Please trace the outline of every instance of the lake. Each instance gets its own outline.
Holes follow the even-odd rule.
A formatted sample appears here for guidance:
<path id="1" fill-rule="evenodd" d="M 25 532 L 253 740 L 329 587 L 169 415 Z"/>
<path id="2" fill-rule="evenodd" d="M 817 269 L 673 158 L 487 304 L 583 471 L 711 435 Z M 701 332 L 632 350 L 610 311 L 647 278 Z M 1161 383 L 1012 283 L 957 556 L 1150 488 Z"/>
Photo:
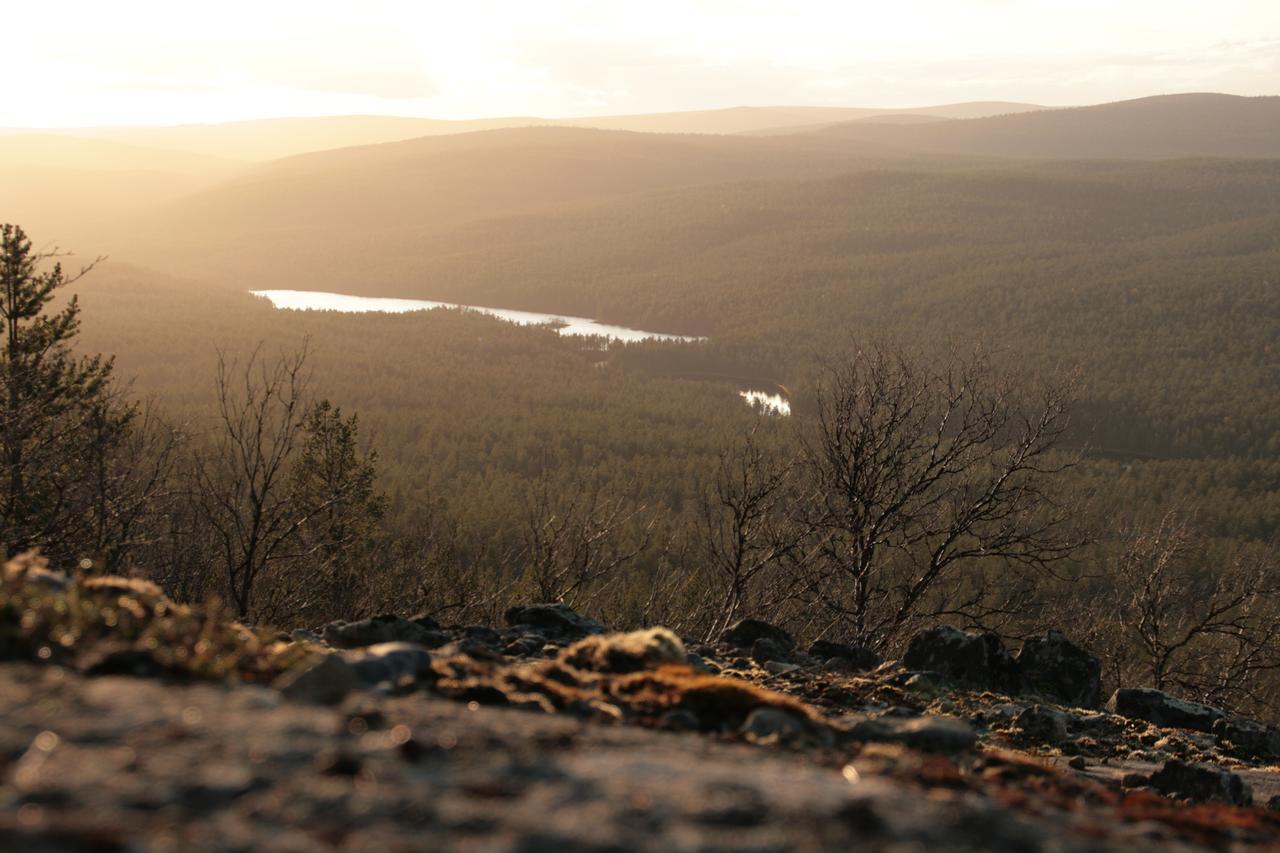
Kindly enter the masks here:
<path id="1" fill-rule="evenodd" d="M 786 417 L 791 415 L 791 406 L 789 401 L 783 394 L 757 390 L 743 390 L 738 393 L 750 406 L 763 414 L 772 414 Z"/>
<path id="2" fill-rule="evenodd" d="M 441 309 L 458 309 L 477 312 L 521 325 L 552 325 L 560 335 L 593 336 L 619 341 L 630 342 L 649 340 L 688 342 L 706 340 L 702 337 L 668 334 L 601 323 L 588 318 L 415 299 L 355 296 L 333 293 L 290 290 L 258 290 L 250 293 L 268 299 L 277 309 L 352 312 L 374 312 L 397 313 Z"/>

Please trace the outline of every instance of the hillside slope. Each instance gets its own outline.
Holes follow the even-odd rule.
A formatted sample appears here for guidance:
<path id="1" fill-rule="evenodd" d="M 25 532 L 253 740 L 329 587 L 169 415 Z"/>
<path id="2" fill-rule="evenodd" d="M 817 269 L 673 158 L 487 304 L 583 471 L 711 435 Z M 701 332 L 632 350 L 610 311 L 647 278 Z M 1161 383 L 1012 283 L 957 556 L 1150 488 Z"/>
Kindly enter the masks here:
<path id="1" fill-rule="evenodd" d="M 1280 157 L 1280 97 L 1248 98 L 1216 94 L 1187 94 L 1162 96 L 1084 107 L 997 116 L 916 126 L 848 123 L 818 131 L 821 135 L 916 150 L 1002 157 L 1152 159 L 1198 156 L 1229 157 Z"/>

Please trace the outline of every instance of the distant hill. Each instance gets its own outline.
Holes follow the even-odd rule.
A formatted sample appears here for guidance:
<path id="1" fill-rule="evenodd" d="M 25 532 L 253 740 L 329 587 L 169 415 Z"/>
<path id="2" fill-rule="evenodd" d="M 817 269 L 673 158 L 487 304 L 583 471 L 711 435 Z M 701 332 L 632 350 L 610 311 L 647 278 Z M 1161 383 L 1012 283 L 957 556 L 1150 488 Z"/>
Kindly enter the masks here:
<path id="1" fill-rule="evenodd" d="M 261 164 L 228 181 L 158 209 L 138 221 L 121 222 L 120 242 L 132 246 L 142 239 L 157 250 L 199 242 L 212 246 L 242 236 L 256 241 L 273 234 L 407 232 L 484 218 L 505 217 L 633 193 L 746 180 L 809 178 L 867 167 L 874 160 L 857 145 L 816 136 L 764 138 L 712 135 L 661 135 L 577 128 L 542 127 L 498 130 L 433 137 L 312 153 Z"/>
<path id="2" fill-rule="evenodd" d="M 240 160 L 259 161 L 308 152 L 404 140 L 420 137 L 535 126 L 562 126 L 658 133 L 734 134 L 767 131 L 771 129 L 810 129 L 871 116 L 924 113 L 946 118 L 965 118 L 1044 108 L 1033 105 L 997 102 L 979 102 L 902 110 L 792 106 L 734 108 L 699 111 L 550 119 L 539 117 L 503 117 L 469 120 L 450 120 L 386 116 L 350 116 L 283 118 L 213 124 L 197 124 L 166 127 L 81 128 L 44 132 L 46 136 L 89 138 Z"/>
<path id="3" fill-rule="evenodd" d="M 0 135 L 0 214 L 5 220 L 21 222 L 31 231 L 55 230 L 58 241 L 70 242 L 80 227 L 102 218 L 115 219 L 143 209 L 164 204 L 230 177 L 244 166 L 235 160 L 181 151 L 45 133 L 15 132 Z"/>
<path id="4" fill-rule="evenodd" d="M 1068 159 L 1082 158 L 1157 159 L 1196 156 L 1233 157 L 1280 157 L 1280 97 L 1241 97 L 1217 94 L 1184 94 L 1153 97 L 1094 106 L 1031 112 L 911 126 L 851 121 L 816 131 L 820 135 L 913 150 L 974 155 Z"/>

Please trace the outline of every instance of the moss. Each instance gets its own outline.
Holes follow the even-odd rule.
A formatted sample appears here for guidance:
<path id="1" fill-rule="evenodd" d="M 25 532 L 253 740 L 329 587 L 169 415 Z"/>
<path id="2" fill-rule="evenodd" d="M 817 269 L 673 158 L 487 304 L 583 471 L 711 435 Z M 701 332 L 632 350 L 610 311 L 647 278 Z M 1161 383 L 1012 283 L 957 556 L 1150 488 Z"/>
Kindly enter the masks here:
<path id="1" fill-rule="evenodd" d="M 102 577 L 79 580 L 54 573 L 40 559 L 27 555 L 4 566 L 0 583 L 0 657 L 74 666 L 106 649 L 132 648 L 148 653 L 165 672 L 202 679 L 236 678 L 247 681 L 267 682 L 308 656 L 307 648 L 278 642 L 273 631 L 250 629 L 230 619 L 217 601 L 198 607 L 175 604 L 150 582 L 125 577 Z"/>

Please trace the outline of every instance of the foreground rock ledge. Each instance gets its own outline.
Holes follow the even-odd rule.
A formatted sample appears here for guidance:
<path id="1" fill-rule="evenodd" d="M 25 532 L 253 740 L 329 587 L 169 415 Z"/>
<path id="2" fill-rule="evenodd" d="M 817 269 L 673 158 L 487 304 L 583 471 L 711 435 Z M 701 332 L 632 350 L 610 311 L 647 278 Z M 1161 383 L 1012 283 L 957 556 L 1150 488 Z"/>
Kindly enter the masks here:
<path id="1" fill-rule="evenodd" d="M 584 723 L 571 717 L 478 707 L 422 696 L 360 697 L 337 709 L 292 703 L 264 687 L 179 686 L 118 676 L 88 679 L 62 669 L 5 663 L 0 668 L 4 782 L 0 789 L 0 837 L 19 850 L 457 849 L 498 850 L 828 850 L 908 844 L 929 849 L 1167 850 L 1274 842 L 1261 813 L 1215 806 L 1165 808 L 1155 795 L 1119 795 L 1007 756 L 976 756 L 965 766 L 897 747 L 878 746 L 852 758 L 831 753 L 806 754 L 725 743 L 704 736 Z"/>

